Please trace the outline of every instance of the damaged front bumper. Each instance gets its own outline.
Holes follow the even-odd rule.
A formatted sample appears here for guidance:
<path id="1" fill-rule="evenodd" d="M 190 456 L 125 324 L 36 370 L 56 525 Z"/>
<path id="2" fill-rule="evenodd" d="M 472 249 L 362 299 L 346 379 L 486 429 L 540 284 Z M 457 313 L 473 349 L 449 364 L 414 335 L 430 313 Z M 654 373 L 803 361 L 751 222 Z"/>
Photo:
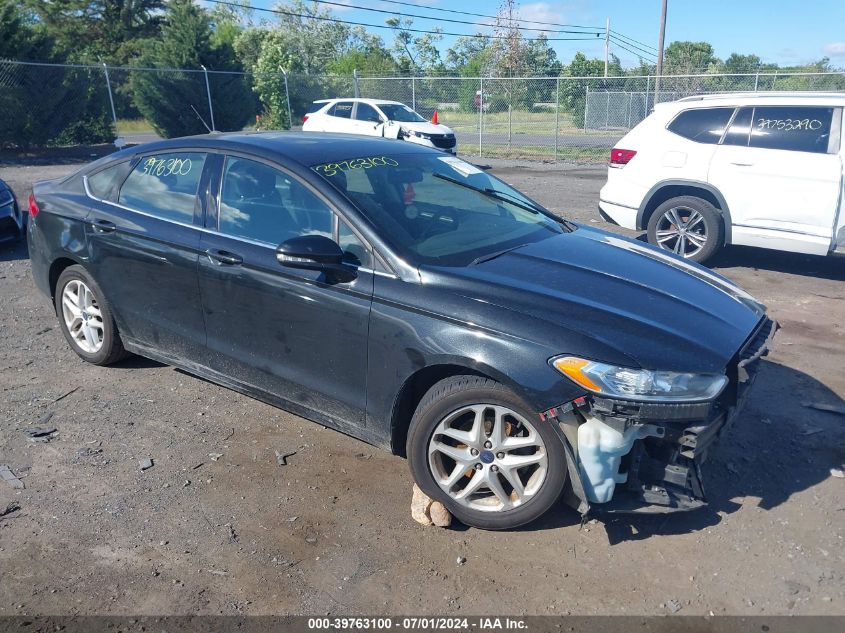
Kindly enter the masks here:
<path id="1" fill-rule="evenodd" d="M 589 395 L 554 411 L 555 426 L 567 450 L 571 488 L 568 502 L 584 514 L 591 509 L 605 512 L 628 513 L 661 513 L 692 510 L 707 504 L 700 470 L 714 441 L 734 422 L 742 408 L 759 369 L 759 360 L 768 353 L 770 342 L 778 328 L 777 322 L 765 318 L 728 366 L 729 385 L 715 401 L 685 404 L 626 401 Z"/>

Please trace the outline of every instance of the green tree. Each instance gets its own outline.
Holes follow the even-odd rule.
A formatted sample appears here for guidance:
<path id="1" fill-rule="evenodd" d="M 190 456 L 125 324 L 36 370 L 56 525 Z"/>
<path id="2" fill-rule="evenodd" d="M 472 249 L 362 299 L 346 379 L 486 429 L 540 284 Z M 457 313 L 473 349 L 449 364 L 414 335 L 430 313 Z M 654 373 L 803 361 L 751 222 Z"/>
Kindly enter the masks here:
<path id="1" fill-rule="evenodd" d="M 32 12 L 20 6 L 18 0 L 0 0 L 0 59 L 49 61 L 52 56 L 52 49 L 50 40 L 43 31 L 38 29 Z"/>
<path id="2" fill-rule="evenodd" d="M 391 17 L 386 20 L 386 24 L 394 30 L 394 39 L 393 50 L 398 58 L 398 64 L 402 70 L 416 74 L 420 72 L 437 73 L 443 69 L 443 65 L 437 45 L 442 39 L 442 29 L 436 26 L 433 33 L 427 33 L 420 35 L 416 35 L 410 30 L 413 26 L 413 19 L 409 18 Z"/>
<path id="3" fill-rule="evenodd" d="M 161 10 L 164 5 L 163 0 L 52 0 L 48 3 L 41 0 L 22 0 L 23 4 L 37 15 L 39 28 L 54 41 L 56 52 L 61 58 L 76 62 L 106 62 L 120 65 L 126 63 L 138 54 L 143 42 L 158 35 L 161 23 Z"/>
<path id="4" fill-rule="evenodd" d="M 711 72 L 719 66 L 719 59 L 715 56 L 713 46 L 707 42 L 673 41 L 666 49 L 664 55 L 664 75 L 685 75 Z"/>
<path id="5" fill-rule="evenodd" d="M 166 137 L 203 133 L 211 121 L 203 72 L 161 71 L 134 71 L 130 80 L 138 109 L 157 132 Z M 212 43 L 212 29 L 210 15 L 190 0 L 173 0 L 168 3 L 161 38 L 148 46 L 138 60 L 138 66 L 166 69 L 199 69 L 204 65 L 211 71 L 239 71 L 231 45 L 225 44 L 215 47 Z M 217 129 L 225 131 L 242 129 L 253 112 L 253 103 L 243 76 L 234 75 L 214 75 L 211 95 L 214 106 L 214 119 Z"/>

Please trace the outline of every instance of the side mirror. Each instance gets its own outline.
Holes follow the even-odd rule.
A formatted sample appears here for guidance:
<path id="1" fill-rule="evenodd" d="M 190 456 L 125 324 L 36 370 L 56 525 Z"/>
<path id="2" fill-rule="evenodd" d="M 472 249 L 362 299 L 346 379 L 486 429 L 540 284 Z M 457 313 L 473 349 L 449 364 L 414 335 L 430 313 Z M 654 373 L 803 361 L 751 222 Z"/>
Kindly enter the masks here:
<path id="1" fill-rule="evenodd" d="M 291 268 L 314 270 L 322 271 L 341 280 L 348 281 L 355 277 L 354 270 L 343 264 L 343 252 L 340 246 L 333 240 L 322 235 L 307 235 L 290 238 L 278 246 L 276 250 L 276 259 L 281 265 Z"/>

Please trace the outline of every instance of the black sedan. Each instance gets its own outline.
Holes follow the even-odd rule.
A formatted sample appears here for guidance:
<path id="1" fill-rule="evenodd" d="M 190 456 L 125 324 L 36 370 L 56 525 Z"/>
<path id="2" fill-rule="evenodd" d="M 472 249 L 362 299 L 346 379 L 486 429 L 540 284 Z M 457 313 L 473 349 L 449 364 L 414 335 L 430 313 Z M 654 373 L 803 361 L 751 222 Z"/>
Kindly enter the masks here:
<path id="1" fill-rule="evenodd" d="M 25 217 L 17 202 L 16 198 L 11 188 L 0 178 L 0 243 L 8 241 L 19 240 L 23 235 L 25 227 Z"/>
<path id="2" fill-rule="evenodd" d="M 695 508 L 704 503 L 699 466 L 713 440 L 735 416 L 776 327 L 761 304 L 727 280 L 706 269 L 643 244 L 556 217 L 529 198 L 471 164 L 420 146 L 346 135 L 269 133 L 221 135 L 169 140 L 116 152 L 63 179 L 35 184 L 28 235 L 33 274 L 38 287 L 51 299 L 71 349 L 88 362 L 106 366 L 132 352 L 165 362 L 408 457 L 414 479 L 426 494 L 441 501 L 465 524 L 494 529 L 511 528 L 539 517 L 562 496 L 581 511 L 668 511 Z"/>

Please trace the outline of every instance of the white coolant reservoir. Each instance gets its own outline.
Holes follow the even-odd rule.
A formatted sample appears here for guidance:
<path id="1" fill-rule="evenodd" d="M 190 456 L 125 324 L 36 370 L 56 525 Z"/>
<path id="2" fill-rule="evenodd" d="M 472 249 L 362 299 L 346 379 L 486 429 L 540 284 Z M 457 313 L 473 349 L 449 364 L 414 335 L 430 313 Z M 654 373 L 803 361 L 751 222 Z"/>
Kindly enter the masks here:
<path id="1" fill-rule="evenodd" d="M 596 503 L 605 503 L 612 498 L 616 484 L 626 482 L 627 474 L 619 474 L 621 458 L 629 452 L 635 440 L 650 436 L 663 436 L 663 430 L 651 425 L 637 425 L 629 427 L 623 432 L 618 431 L 594 416 L 585 415 L 586 422 L 578 427 L 578 458 L 583 487 L 589 501 Z"/>

